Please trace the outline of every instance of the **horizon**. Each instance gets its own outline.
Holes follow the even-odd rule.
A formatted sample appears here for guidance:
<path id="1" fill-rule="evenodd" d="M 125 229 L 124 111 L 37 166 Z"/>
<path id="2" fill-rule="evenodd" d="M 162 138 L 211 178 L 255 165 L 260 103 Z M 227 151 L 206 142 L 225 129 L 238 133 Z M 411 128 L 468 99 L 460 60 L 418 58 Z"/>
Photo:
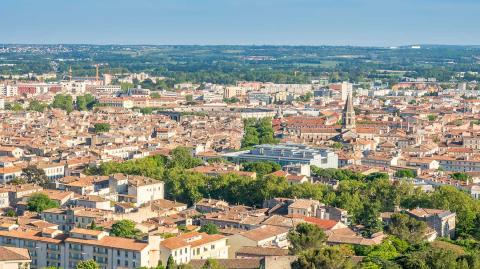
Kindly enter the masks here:
<path id="1" fill-rule="evenodd" d="M 397 44 L 431 44 L 476 46 L 480 44 L 480 22 L 477 18 L 480 2 L 473 0 L 393 0 L 389 1 L 375 0 L 266 0 L 259 1 L 249 0 L 209 0 L 199 1 L 187 0 L 165 1 L 140 0 L 135 2 L 124 0 L 84 0 L 80 2 L 56 0 L 46 1 L 22 0 L 3 0 L 0 12 L 0 42 L 11 44 L 81 44 L 104 45 L 120 44 L 131 45 L 157 44 L 170 45 L 229 45 L 347 46 L 378 47 L 405 46 Z"/>
<path id="2" fill-rule="evenodd" d="M 172 44 L 135 44 L 107 43 L 103 44 L 97 43 L 4 43 L 0 42 L 0 46 L 13 46 L 17 45 L 24 46 L 57 46 L 61 45 L 72 46 L 206 46 L 234 46 L 265 47 L 342 47 L 365 48 L 376 48 L 397 49 L 408 48 L 414 46 L 420 46 L 421 48 L 426 47 L 480 47 L 480 44 L 413 44 L 393 45 L 389 46 L 357 45 L 340 44 L 338 45 L 320 44 L 316 45 L 312 44 L 305 45 L 299 44 L 226 44 Z"/>

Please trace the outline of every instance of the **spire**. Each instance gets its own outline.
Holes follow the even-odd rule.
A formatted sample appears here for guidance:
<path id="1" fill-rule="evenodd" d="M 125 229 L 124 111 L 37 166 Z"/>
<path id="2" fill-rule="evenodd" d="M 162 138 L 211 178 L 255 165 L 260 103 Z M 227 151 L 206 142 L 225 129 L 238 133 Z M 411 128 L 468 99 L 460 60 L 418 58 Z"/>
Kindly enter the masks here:
<path id="1" fill-rule="evenodd" d="M 346 130 L 350 130 L 355 128 L 355 113 L 353 105 L 351 93 L 350 92 L 347 96 L 346 102 L 343 110 L 342 117 L 342 128 Z"/>
<path id="2" fill-rule="evenodd" d="M 72 81 L 73 76 L 72 69 L 71 65 L 70 64 L 69 71 L 69 80 Z"/>

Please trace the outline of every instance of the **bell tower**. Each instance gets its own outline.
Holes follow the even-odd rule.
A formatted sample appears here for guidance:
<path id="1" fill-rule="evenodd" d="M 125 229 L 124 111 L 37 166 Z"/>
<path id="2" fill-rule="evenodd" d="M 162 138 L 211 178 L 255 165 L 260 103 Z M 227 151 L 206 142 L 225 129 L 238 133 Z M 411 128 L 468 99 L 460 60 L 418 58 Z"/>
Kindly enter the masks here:
<path id="1" fill-rule="evenodd" d="M 342 115 L 342 129 L 345 130 L 350 130 L 355 129 L 355 113 L 353 105 L 352 97 L 352 93 L 349 93 L 346 100 Z"/>

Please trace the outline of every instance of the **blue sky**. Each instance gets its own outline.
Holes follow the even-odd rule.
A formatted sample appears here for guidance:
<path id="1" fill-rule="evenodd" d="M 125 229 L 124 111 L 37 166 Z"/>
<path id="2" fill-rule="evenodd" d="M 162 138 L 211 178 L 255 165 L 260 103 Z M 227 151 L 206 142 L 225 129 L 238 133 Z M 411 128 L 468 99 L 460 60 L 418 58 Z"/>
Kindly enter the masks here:
<path id="1" fill-rule="evenodd" d="M 225 44 L 348 45 L 389 46 L 411 44 L 473 44 L 480 45 L 480 0 L 172 0 L 168 1 L 162 0 L 0 0 L 0 43 L 47 43 L 120 44 Z"/>

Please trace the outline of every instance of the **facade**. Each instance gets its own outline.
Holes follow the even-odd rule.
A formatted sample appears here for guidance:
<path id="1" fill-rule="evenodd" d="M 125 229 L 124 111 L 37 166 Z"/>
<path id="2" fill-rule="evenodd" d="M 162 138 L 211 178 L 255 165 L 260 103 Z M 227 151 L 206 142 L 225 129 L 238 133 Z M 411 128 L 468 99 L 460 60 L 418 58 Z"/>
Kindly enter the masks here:
<path id="1" fill-rule="evenodd" d="M 438 236 L 450 238 L 454 238 L 455 234 L 456 214 L 451 212 L 447 210 L 431 209 L 420 208 L 416 208 L 406 212 L 411 216 L 418 220 L 425 221 L 427 225 L 436 231 Z"/>
<path id="2" fill-rule="evenodd" d="M 205 233 L 191 232 L 163 240 L 160 244 L 160 260 L 163 264 L 167 264 L 168 256 L 172 256 L 176 264 L 183 264 L 188 263 L 192 260 L 197 259 L 206 259 L 210 258 L 215 259 L 224 259 L 228 258 L 228 251 L 227 238 L 221 235 L 216 234 L 210 235 Z"/>
<path id="3" fill-rule="evenodd" d="M 77 263 L 84 260 L 93 259 L 104 269 L 112 269 L 121 267 L 135 269 L 142 266 L 151 267 L 157 265 L 158 261 L 158 246 L 160 239 L 154 242 L 155 238 L 151 238 L 152 241 L 146 242 L 123 238 L 108 236 L 107 232 L 75 228 L 67 235 L 58 230 L 50 229 L 44 229 L 40 232 L 36 230 L 26 230 L 22 229 L 4 230 L 0 230 L 0 241 L 3 246 L 26 248 L 29 252 L 31 257 L 31 268 L 42 268 L 50 266 L 69 269 L 74 269 Z"/>

